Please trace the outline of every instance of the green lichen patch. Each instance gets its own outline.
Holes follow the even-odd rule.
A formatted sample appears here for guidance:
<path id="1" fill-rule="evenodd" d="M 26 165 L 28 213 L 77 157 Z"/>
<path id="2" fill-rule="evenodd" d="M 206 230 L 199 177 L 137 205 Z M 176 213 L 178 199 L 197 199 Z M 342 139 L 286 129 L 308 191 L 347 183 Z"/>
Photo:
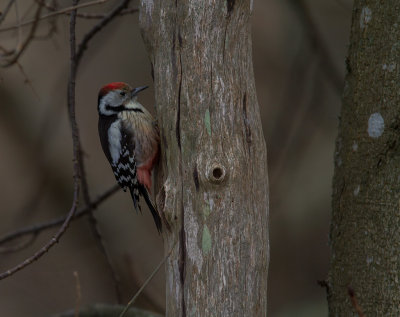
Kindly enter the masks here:
<path id="1" fill-rule="evenodd" d="M 211 136 L 211 129 L 210 116 L 210 112 L 208 108 L 205 113 L 205 118 L 204 118 L 207 131 L 208 135 Z"/>
<path id="2" fill-rule="evenodd" d="M 204 254 L 207 254 L 211 249 L 212 244 L 211 235 L 209 230 L 206 224 L 203 229 L 202 240 L 202 250 Z"/>

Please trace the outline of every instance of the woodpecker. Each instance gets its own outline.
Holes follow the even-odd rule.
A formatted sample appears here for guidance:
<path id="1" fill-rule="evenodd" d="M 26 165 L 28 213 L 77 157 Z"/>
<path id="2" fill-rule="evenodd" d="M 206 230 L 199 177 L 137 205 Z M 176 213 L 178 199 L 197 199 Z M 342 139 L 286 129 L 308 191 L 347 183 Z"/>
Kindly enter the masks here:
<path id="1" fill-rule="evenodd" d="M 138 87 L 132 89 L 128 84 L 121 82 L 113 82 L 102 87 L 99 92 L 98 97 L 98 111 L 99 117 L 98 128 L 101 145 L 104 152 L 110 164 L 116 179 L 118 183 L 124 190 L 129 189 L 135 209 L 140 211 L 139 198 L 141 195 L 146 202 L 151 212 L 158 230 L 160 233 L 162 228 L 161 219 L 149 195 L 151 191 L 151 176 L 152 170 L 158 159 L 159 155 L 159 146 L 160 140 L 158 127 L 156 122 L 152 116 L 137 100 L 137 96 L 139 92 L 149 87 L 147 86 Z"/>

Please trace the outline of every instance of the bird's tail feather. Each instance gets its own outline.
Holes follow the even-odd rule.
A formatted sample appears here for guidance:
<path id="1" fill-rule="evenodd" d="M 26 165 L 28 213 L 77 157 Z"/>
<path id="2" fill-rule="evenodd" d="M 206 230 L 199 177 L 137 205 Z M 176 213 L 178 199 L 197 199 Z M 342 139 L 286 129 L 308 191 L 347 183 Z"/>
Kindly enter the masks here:
<path id="1" fill-rule="evenodd" d="M 141 213 L 141 209 L 139 203 L 139 190 L 137 188 L 131 187 L 130 190 L 131 195 L 136 212 L 140 211 Z"/>
<path id="2" fill-rule="evenodd" d="M 154 204 L 151 200 L 149 196 L 149 194 L 147 190 L 143 185 L 139 185 L 139 192 L 141 193 L 145 200 L 149 208 L 155 222 L 158 232 L 161 233 L 162 227 L 162 223 L 161 218 Z"/>

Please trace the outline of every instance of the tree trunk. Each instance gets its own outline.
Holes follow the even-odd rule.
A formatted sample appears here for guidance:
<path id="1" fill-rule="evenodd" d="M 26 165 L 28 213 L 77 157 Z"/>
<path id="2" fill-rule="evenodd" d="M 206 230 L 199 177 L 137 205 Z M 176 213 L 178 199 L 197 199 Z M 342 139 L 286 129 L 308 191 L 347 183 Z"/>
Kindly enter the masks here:
<path id="1" fill-rule="evenodd" d="M 263 136 L 255 89 L 252 60 L 250 25 L 252 1 L 244 0 L 213 1 L 209 0 L 141 0 L 140 21 L 143 36 L 152 65 L 156 96 L 156 107 L 162 142 L 161 183 L 157 201 L 159 210 L 164 214 L 164 230 L 165 250 L 169 250 L 177 240 L 177 244 L 166 266 L 167 316 L 266 316 L 267 274 L 269 253 L 268 232 L 268 192 L 266 148 Z"/>
<path id="2" fill-rule="evenodd" d="M 400 24 L 399 6 L 398 1 L 367 1 L 355 0 L 350 45 L 347 64 L 348 71 L 344 93 L 339 133 L 336 144 L 335 161 L 335 170 L 333 184 L 333 211 L 331 229 L 331 240 L 332 256 L 328 284 L 328 296 L 330 316 L 353 316 L 357 309 L 367 316 L 400 316 L 400 288 L 399 279 L 400 257 L 400 215 L 399 211 L 400 185 L 400 96 L 399 92 Z M 348 294 L 349 289 L 354 290 L 354 297 Z"/>

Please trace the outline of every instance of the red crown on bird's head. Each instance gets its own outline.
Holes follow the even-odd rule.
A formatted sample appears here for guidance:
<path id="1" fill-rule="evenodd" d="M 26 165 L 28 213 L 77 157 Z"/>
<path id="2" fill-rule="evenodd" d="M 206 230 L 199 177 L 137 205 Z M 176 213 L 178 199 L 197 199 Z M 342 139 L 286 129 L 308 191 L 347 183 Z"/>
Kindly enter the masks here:
<path id="1" fill-rule="evenodd" d="M 113 90 L 120 89 L 125 90 L 129 90 L 131 89 L 129 85 L 127 83 L 121 82 L 112 82 L 102 87 L 99 92 L 99 97 L 103 97 L 104 96 L 109 92 Z"/>

